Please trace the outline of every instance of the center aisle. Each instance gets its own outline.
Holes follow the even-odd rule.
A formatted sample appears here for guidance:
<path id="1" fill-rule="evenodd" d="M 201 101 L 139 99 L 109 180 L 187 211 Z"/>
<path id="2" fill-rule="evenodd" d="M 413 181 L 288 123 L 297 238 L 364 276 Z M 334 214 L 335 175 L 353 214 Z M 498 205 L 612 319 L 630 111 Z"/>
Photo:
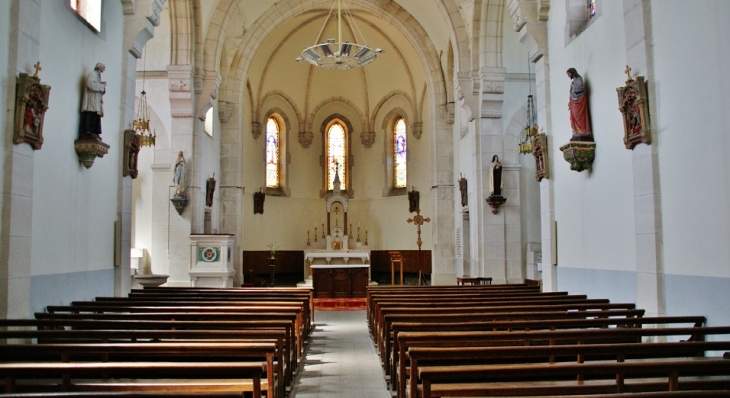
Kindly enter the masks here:
<path id="1" fill-rule="evenodd" d="M 312 335 L 303 361 L 304 367 L 293 383 L 290 398 L 343 398 L 392 398 L 386 386 L 377 354 L 368 330 L 365 310 L 355 311 L 315 311 L 315 329 Z"/>

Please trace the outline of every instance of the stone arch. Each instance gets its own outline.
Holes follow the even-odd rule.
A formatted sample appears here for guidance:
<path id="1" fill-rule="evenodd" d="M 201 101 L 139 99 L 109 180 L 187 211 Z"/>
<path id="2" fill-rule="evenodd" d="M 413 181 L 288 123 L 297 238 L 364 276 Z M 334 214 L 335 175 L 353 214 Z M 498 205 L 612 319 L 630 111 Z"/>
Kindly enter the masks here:
<path id="1" fill-rule="evenodd" d="M 413 123 L 420 122 L 420 116 L 416 106 L 413 100 L 408 94 L 401 90 L 394 90 L 389 93 L 382 98 L 374 108 L 373 113 L 371 117 L 370 125 L 374 128 L 375 124 L 375 120 L 381 109 L 385 103 L 394 97 L 399 96 L 404 97 L 410 106 L 410 112 L 406 114 L 409 118 L 408 122 L 412 124 Z"/>
<path id="2" fill-rule="evenodd" d="M 502 29 L 504 10 L 504 4 L 505 0 L 486 0 L 487 4 L 481 10 L 482 29 L 474 32 L 474 38 L 478 35 L 480 44 L 479 51 L 482 55 L 479 57 L 481 66 L 492 67 L 502 67 Z"/>
<path id="3" fill-rule="evenodd" d="M 307 121 L 306 131 L 314 131 L 313 128 L 314 119 L 321 110 L 324 107 L 334 102 L 339 102 L 346 105 L 357 114 L 360 122 L 359 132 L 367 131 L 368 123 L 363 113 L 353 102 L 346 98 L 339 96 L 336 97 L 331 97 L 320 102 L 311 113 Z M 351 123 L 348 127 L 351 130 L 347 133 L 352 133 L 355 131 Z"/>
<path id="4" fill-rule="evenodd" d="M 253 107 L 252 112 L 252 120 L 257 121 L 257 116 L 260 112 L 263 105 L 266 104 L 267 100 L 271 98 L 276 96 L 280 97 L 294 110 L 297 121 L 301 129 L 304 123 L 302 114 L 296 106 L 294 101 L 292 100 L 290 96 L 279 90 L 274 90 L 264 95 L 259 103 L 255 105 L 252 104 Z M 261 123 L 263 124 L 263 121 L 268 119 L 268 115 L 261 119 Z M 287 117 L 287 124 L 290 125 L 290 124 Z"/>

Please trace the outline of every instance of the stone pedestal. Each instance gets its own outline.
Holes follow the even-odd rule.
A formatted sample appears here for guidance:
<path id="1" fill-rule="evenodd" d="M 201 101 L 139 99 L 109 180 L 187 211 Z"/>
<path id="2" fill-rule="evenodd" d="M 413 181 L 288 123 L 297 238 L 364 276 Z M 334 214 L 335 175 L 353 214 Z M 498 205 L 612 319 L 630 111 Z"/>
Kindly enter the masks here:
<path id="1" fill-rule="evenodd" d="M 234 271 L 232 261 L 232 252 L 235 236 L 230 234 L 194 234 L 190 236 L 191 257 L 191 265 L 189 273 L 192 287 L 217 287 L 224 288 L 233 286 L 233 279 Z"/>

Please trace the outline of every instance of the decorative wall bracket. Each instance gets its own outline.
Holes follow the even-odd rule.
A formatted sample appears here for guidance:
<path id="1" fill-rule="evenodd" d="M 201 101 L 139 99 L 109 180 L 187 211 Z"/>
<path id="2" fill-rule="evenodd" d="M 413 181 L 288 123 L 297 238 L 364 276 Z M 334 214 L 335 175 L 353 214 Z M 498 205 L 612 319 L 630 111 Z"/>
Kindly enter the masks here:
<path id="1" fill-rule="evenodd" d="M 254 139 L 258 139 L 261 136 L 262 132 L 262 128 L 261 123 L 256 121 L 252 121 L 251 123 L 252 129 L 252 134 L 254 138 Z"/>
<path id="2" fill-rule="evenodd" d="M 101 158 L 108 153 L 110 146 L 101 141 L 94 135 L 85 134 L 79 139 L 74 141 L 74 146 L 78 157 L 80 161 L 87 169 L 91 167 L 97 157 Z"/>
<path id="3" fill-rule="evenodd" d="M 32 76 L 22 72 L 17 79 L 15 117 L 13 140 L 15 144 L 26 142 L 35 150 L 40 150 L 43 143 L 43 126 L 45 113 L 48 108 L 49 96 L 51 87 L 47 85 L 42 85 L 38 76 L 38 71 L 41 70 L 40 63 L 35 63 L 36 73 Z"/>
<path id="4" fill-rule="evenodd" d="M 184 195 L 180 195 L 178 196 L 174 196 L 171 200 L 172 204 L 180 216 L 181 215 L 188 204 L 188 200 L 186 196 Z"/>
<path id="5" fill-rule="evenodd" d="M 622 114 L 624 129 L 624 144 L 627 149 L 633 149 L 635 145 L 642 142 L 650 145 L 650 133 L 649 114 L 647 100 L 646 83 L 643 77 L 632 78 L 630 74 L 631 69 L 627 65 L 625 72 L 628 78 L 626 82 L 625 86 L 616 88 L 617 92 L 619 105 L 619 110 Z"/>
<path id="6" fill-rule="evenodd" d="M 506 203 L 506 198 L 500 195 L 490 195 L 486 200 L 486 202 L 490 205 L 493 214 L 497 214 L 498 212 L 499 207 L 505 203 Z"/>
<path id="7" fill-rule="evenodd" d="M 571 166 L 571 170 L 579 172 L 590 168 L 594 160 L 596 144 L 595 142 L 580 142 L 574 141 L 560 147 L 560 150 L 564 153 L 564 158 Z"/>

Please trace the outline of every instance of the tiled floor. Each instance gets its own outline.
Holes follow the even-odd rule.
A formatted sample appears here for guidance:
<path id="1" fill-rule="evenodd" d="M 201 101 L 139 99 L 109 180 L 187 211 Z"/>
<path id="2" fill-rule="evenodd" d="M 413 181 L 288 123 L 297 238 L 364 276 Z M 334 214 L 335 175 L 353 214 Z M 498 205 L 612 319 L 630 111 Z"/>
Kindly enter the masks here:
<path id="1" fill-rule="evenodd" d="M 290 398 L 390 398 L 391 395 L 386 386 L 377 354 L 368 330 L 365 311 L 315 311 L 315 327 L 304 360 L 304 367 L 293 383 Z"/>

